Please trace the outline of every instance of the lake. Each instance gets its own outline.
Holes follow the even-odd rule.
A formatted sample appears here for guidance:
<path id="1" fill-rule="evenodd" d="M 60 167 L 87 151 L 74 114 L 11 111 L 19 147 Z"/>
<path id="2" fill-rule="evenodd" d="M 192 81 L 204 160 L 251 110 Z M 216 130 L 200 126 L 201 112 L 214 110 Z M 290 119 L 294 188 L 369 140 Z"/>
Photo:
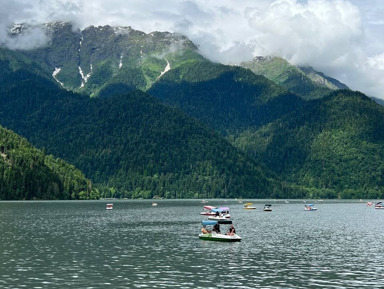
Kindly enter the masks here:
<path id="1" fill-rule="evenodd" d="M 289 202 L 254 200 L 255 210 L 244 210 L 241 203 L 236 200 L 209 200 L 208 205 L 219 206 L 229 206 L 236 231 L 242 238 L 242 242 L 226 243 L 199 240 L 198 236 L 201 226 L 203 204 L 198 200 L 157 200 L 158 206 L 152 207 L 152 200 L 114 200 L 114 210 L 106 210 L 107 201 L 56 201 L 0 202 L 0 288 L 250 288 L 384 288 L 383 246 L 384 242 L 384 210 L 376 210 L 372 207 L 367 207 L 365 202 L 351 201 L 326 201 L 315 203 L 318 210 L 313 212 L 304 211 L 304 203 L 295 199 Z M 272 202 L 272 212 L 262 212 L 265 202 Z"/>

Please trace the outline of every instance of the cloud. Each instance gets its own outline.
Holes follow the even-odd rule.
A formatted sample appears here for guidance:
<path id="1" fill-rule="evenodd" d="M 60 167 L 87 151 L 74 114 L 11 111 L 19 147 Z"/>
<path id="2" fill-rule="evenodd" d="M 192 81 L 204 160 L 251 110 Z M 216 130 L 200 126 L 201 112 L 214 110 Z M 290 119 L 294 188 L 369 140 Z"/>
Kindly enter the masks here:
<path id="1" fill-rule="evenodd" d="M 285 58 L 294 64 L 310 66 L 340 80 L 352 88 L 374 96 L 384 98 L 384 69 L 382 65 L 384 46 L 382 39 L 384 27 L 382 16 L 384 12 L 384 1 L 378 0 L 246 0 L 239 1 L 233 0 L 145 0 L 107 0 L 22 0 L 4 1 L 0 15 L 0 43 L 10 47 L 19 48 L 27 44 L 33 45 L 44 43 L 46 35 L 40 34 L 38 30 L 32 31 L 18 42 L 8 37 L 5 31 L 12 23 L 34 23 L 56 21 L 72 21 L 80 28 L 95 25 L 131 26 L 132 28 L 146 32 L 159 31 L 179 32 L 185 35 L 198 45 L 204 55 L 214 61 L 230 64 L 236 64 L 260 55 L 277 55 Z"/>

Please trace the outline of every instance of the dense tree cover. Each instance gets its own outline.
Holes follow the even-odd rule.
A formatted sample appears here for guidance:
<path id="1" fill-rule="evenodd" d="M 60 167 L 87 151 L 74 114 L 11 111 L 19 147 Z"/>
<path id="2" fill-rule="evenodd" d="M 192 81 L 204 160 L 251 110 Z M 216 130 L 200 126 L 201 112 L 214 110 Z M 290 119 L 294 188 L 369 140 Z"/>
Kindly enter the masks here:
<path id="1" fill-rule="evenodd" d="M 250 127 L 259 127 L 287 113 L 304 104 L 304 101 L 297 96 L 284 90 L 262 76 L 256 75 L 247 69 L 201 61 L 186 64 L 168 72 L 148 90 L 148 93 L 156 97 L 164 103 L 178 108 L 224 134 L 234 134 Z"/>
<path id="2" fill-rule="evenodd" d="M 3 73 L 1 81 L 4 85 L 0 89 L 0 123 L 29 139 L 31 143 L 51 154 L 62 158 L 79 168 L 100 187 L 100 195 L 106 197 L 116 196 L 129 197 L 150 197 L 157 195 L 170 198 L 183 197 L 267 197 L 273 194 L 282 194 L 289 190 L 289 186 L 280 184 L 277 178 L 230 144 L 216 133 L 180 112 L 160 104 L 156 99 L 138 91 L 107 98 L 92 98 L 59 89 L 55 83 L 47 81 L 21 69 L 9 74 Z M 0 66 L 7 68 L 7 62 L 0 62 Z"/>
<path id="3" fill-rule="evenodd" d="M 384 198 L 384 108 L 361 93 L 343 90 L 331 94 L 323 99 L 309 102 L 305 107 L 289 115 L 258 130 L 248 130 L 235 140 L 235 144 L 247 152 L 251 156 L 260 160 L 284 179 L 302 186 L 308 192 L 310 197 L 331 198 Z"/>
<path id="4" fill-rule="evenodd" d="M 88 95 L 80 95 L 60 89 L 58 84 L 23 55 L 14 52 L 10 58 L 0 50 L 0 124 L 24 136 L 34 145 L 79 167 L 97 186 L 100 196 L 109 197 L 147 198 L 156 195 L 169 198 L 214 197 L 351 198 L 383 198 L 383 132 L 383 108 L 362 94 L 346 91 L 337 92 L 323 98 L 307 102 L 261 76 L 257 76 L 246 69 L 210 63 L 203 59 L 181 57 L 183 62 L 157 79 L 149 92 L 157 98 L 135 90 L 135 83 L 146 83 L 165 65 L 164 60 L 149 60 L 136 74 L 137 80 L 122 81 L 123 75 L 115 75 L 102 85 L 103 75 L 87 85 L 105 97 L 90 99 Z M 84 190 L 73 198 L 91 197 L 88 191 Z M 105 72 L 114 74 L 114 68 L 109 69 L 107 64 Z M 224 134 L 230 142 L 223 139 Z"/>
<path id="5" fill-rule="evenodd" d="M 91 182 L 85 178 L 84 174 L 73 166 L 60 159 L 56 159 L 51 155 L 45 155 L 42 151 L 35 148 L 28 143 L 27 140 L 4 128 L 0 127 L 0 200 L 18 200 L 22 199 L 26 200 L 35 199 L 83 199 L 98 198 L 98 192 L 92 189 Z"/>

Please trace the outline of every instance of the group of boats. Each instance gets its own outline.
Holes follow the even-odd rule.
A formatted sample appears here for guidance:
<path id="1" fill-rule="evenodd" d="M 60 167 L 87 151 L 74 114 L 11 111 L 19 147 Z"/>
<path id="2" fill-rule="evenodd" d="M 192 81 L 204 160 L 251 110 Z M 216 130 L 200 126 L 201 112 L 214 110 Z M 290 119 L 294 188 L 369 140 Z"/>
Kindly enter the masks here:
<path id="1" fill-rule="evenodd" d="M 204 206 L 204 210 L 199 215 L 207 216 L 207 220 L 202 220 L 202 227 L 201 232 L 199 235 L 199 239 L 212 241 L 231 242 L 236 242 L 241 241 L 241 237 L 237 234 L 235 229 L 232 223 L 229 207 L 222 207 Z M 230 225 L 229 229 L 224 233 L 220 227 L 220 225 Z"/>
<path id="2" fill-rule="evenodd" d="M 249 210 L 253 210 L 257 208 L 253 206 L 253 203 L 245 203 L 243 206 L 244 209 Z M 263 211 L 270 212 L 272 211 L 272 205 L 270 204 L 265 204 L 263 210 Z"/>
<path id="3" fill-rule="evenodd" d="M 374 205 L 374 208 L 377 209 L 384 209 L 384 203 L 380 201 L 378 203 L 377 201 Z M 371 202 L 367 202 L 367 206 L 371 206 L 374 204 Z"/>

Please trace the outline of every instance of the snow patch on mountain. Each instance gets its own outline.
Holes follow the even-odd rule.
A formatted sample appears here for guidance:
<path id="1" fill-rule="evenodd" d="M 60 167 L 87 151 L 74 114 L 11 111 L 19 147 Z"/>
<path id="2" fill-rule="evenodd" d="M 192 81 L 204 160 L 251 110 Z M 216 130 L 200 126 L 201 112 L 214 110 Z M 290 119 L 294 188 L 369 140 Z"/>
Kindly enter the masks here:
<path id="1" fill-rule="evenodd" d="M 87 74 L 85 76 L 82 70 L 81 66 L 78 66 L 79 72 L 82 78 L 82 82 L 80 88 L 84 87 L 85 83 L 87 83 L 87 82 L 89 78 L 92 74 L 92 70 L 93 68 L 91 63 L 90 66 L 90 72 Z"/>
<path id="2" fill-rule="evenodd" d="M 167 63 L 167 64 L 165 68 L 161 73 L 159 77 L 156 79 L 159 79 L 164 74 L 171 69 L 170 63 L 169 63 L 167 59 L 165 59 Z"/>
<path id="3" fill-rule="evenodd" d="M 122 58 L 123 60 L 123 52 L 120 56 L 119 63 L 119 69 L 121 69 L 123 65 Z"/>
<path id="4" fill-rule="evenodd" d="M 63 87 L 64 87 L 64 83 L 60 82 L 57 78 L 57 76 L 56 78 L 57 74 L 61 71 L 61 68 L 55 67 L 55 69 L 52 74 L 53 78 Z"/>

